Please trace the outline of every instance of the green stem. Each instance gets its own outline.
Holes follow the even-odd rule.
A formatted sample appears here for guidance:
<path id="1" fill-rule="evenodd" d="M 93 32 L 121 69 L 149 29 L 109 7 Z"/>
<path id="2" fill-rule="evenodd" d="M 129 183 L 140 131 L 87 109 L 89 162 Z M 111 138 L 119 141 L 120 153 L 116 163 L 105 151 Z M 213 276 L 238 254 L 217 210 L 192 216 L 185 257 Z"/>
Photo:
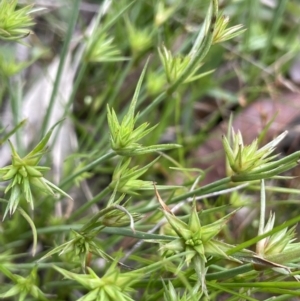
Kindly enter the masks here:
<path id="1" fill-rule="evenodd" d="M 61 78 L 63 73 L 63 69 L 68 53 L 69 46 L 75 26 L 77 21 L 79 10 L 80 2 L 82 1 L 78 0 L 74 0 L 73 3 L 72 7 L 73 7 L 71 16 L 70 16 L 68 29 L 63 46 L 61 55 L 57 72 L 55 79 L 51 96 L 50 100 L 43 123 L 42 128 L 42 135 L 44 136 L 45 133 L 48 125 L 53 108 L 58 91 Z"/>
<path id="2" fill-rule="evenodd" d="M 17 134 L 19 129 L 23 127 L 26 123 L 26 119 L 25 119 L 20 122 L 11 130 L 9 132 L 3 133 L 4 135 L 5 136 L 1 137 L 0 141 L 0 145 L 4 143 L 7 140 L 14 134 Z"/>
<path id="3" fill-rule="evenodd" d="M 107 227 L 101 230 L 102 234 L 103 233 L 121 236 L 127 237 L 138 238 L 136 239 L 158 240 L 171 241 L 177 238 L 173 236 L 155 234 L 147 233 L 148 232 L 137 231 L 133 232 L 130 228 L 118 227 Z M 41 234 L 55 234 L 63 232 L 68 232 L 71 230 L 81 231 L 83 226 L 85 225 L 79 224 L 68 224 L 70 225 L 64 224 L 66 225 L 54 226 L 53 226 L 37 229 L 37 233 L 40 235 Z M 32 236 L 32 232 L 27 232 L 22 235 L 22 238 L 27 238 Z"/>
<path id="4" fill-rule="evenodd" d="M 74 103 L 74 99 L 80 84 L 84 77 L 87 68 L 87 64 L 84 60 L 80 67 L 74 83 L 73 86 L 72 92 L 70 96 L 66 106 L 65 107 L 64 117 L 66 117 L 68 115 L 70 107 Z"/>
<path id="5" fill-rule="evenodd" d="M 231 287 L 235 288 L 240 287 L 247 287 L 251 288 L 255 287 L 266 288 L 291 288 L 295 289 L 296 288 L 300 288 L 300 283 L 295 281 L 291 282 L 291 281 L 279 281 L 277 282 L 244 282 L 239 284 L 235 283 L 222 283 L 223 286 L 226 287 L 230 288 Z"/>
<path id="6" fill-rule="evenodd" d="M 6 84 L 8 88 L 10 96 L 10 102 L 13 118 L 14 126 L 17 127 L 19 122 L 20 116 L 21 101 L 20 84 L 19 80 L 17 81 L 12 82 L 12 80 L 8 79 L 6 79 Z M 16 131 L 15 133 L 16 137 L 16 143 L 18 150 L 21 155 L 23 155 L 24 149 L 24 148 L 21 142 L 20 136 L 20 132 Z"/>
<path id="7" fill-rule="evenodd" d="M 151 240 L 158 240 L 171 241 L 177 238 L 177 237 L 165 235 L 153 234 L 145 232 L 139 231 L 135 231 L 134 233 L 131 229 L 127 228 L 108 227 L 102 230 L 103 234 L 104 233 L 117 235 L 122 236 L 135 238 L 140 239 L 146 240 L 144 239 Z"/>
<path id="8" fill-rule="evenodd" d="M 271 298 L 264 300 L 267 301 L 280 301 L 291 300 L 291 294 L 280 294 L 282 295 L 275 297 L 277 296 L 272 296 Z"/>
<path id="9" fill-rule="evenodd" d="M 236 276 L 253 270 L 253 265 L 250 263 L 234 268 L 232 268 L 229 270 L 224 271 L 220 272 L 206 274 L 206 280 L 217 280 L 221 279 L 232 278 Z"/>
<path id="10" fill-rule="evenodd" d="M 176 133 L 176 143 L 180 145 L 184 144 L 183 143 L 183 134 L 181 130 L 180 129 L 180 125 L 182 113 L 181 102 L 181 96 L 180 98 L 177 92 L 175 96 L 174 94 L 175 100 L 175 120 L 174 120 L 176 128 L 177 128 Z M 185 165 L 184 160 L 184 148 L 178 148 L 178 160 L 183 167 Z"/>
<path id="11" fill-rule="evenodd" d="M 167 96 L 167 94 L 168 93 L 164 92 L 162 93 L 158 96 L 157 96 L 153 102 L 150 102 L 152 103 L 139 114 L 138 119 L 139 119 L 143 117 L 150 113 L 152 109 L 162 102 Z"/>
<path id="12" fill-rule="evenodd" d="M 215 191 L 219 190 L 219 188 L 229 184 L 231 182 L 231 178 L 229 177 L 227 177 L 222 179 L 207 185 L 189 192 L 182 195 L 178 196 L 174 198 L 170 201 L 171 204 L 176 203 L 185 199 L 189 197 L 198 196 L 209 193 L 213 191 Z"/>
<path id="13" fill-rule="evenodd" d="M 17 283 L 18 279 L 17 277 L 6 268 L 5 268 L 2 263 L 0 266 L 0 270 L 2 274 L 3 274 L 8 278 L 12 280 L 16 283 Z"/>
<path id="14" fill-rule="evenodd" d="M 217 291 L 224 293 L 226 293 L 236 297 L 235 299 L 231 298 L 229 299 L 234 300 L 257 301 L 258 299 L 250 297 L 247 293 L 244 293 L 241 299 L 241 295 L 240 293 L 235 291 L 236 290 L 231 290 L 223 285 L 223 283 L 220 283 L 220 284 L 214 281 L 212 282 L 207 282 L 207 286 L 208 286 L 210 290 Z M 242 288 L 242 284 L 240 287 Z M 237 287 L 239 287 L 238 284 Z"/>
<path id="15" fill-rule="evenodd" d="M 34 262 L 32 263 L 19 263 L 13 264 L 11 265 L 11 269 L 14 271 L 19 271 L 24 269 L 28 269 L 30 270 L 36 267 L 38 263 Z M 63 268 L 66 267 L 66 263 L 60 262 L 53 262 L 45 263 L 39 262 L 38 265 L 38 270 L 43 269 L 47 270 L 50 269 L 55 265 Z"/>
<path id="16" fill-rule="evenodd" d="M 173 198 L 169 201 L 167 201 L 168 204 L 172 204 L 177 203 L 190 197 L 202 196 L 203 195 L 218 191 L 220 191 L 224 190 L 228 188 L 228 184 L 231 182 L 229 177 L 225 178 L 195 190 L 189 192 L 178 196 L 178 197 Z M 157 204 L 150 206 L 145 206 L 141 208 L 140 208 L 136 211 L 139 213 L 153 212 L 158 206 L 159 208 L 159 204 L 157 201 Z"/>
<path id="17" fill-rule="evenodd" d="M 102 163 L 116 156 L 116 153 L 113 151 L 111 151 L 106 154 L 102 156 L 94 161 L 90 163 L 78 171 L 71 175 L 67 177 L 60 183 L 60 187 L 62 187 L 64 186 L 83 173 L 87 171 L 88 171 L 101 163 Z"/>
<path id="18" fill-rule="evenodd" d="M 78 217 L 89 208 L 103 198 L 111 191 L 110 187 L 107 187 L 103 190 L 97 195 L 94 198 L 87 202 L 79 208 L 69 217 L 69 221 L 73 221 L 74 219 Z"/>
<path id="19" fill-rule="evenodd" d="M 167 265 L 166 263 L 170 262 L 175 259 L 180 258 L 182 257 L 184 253 L 180 253 L 163 259 L 159 261 L 144 267 L 138 269 L 133 272 L 142 273 L 148 273 L 157 269 L 162 266 L 166 267 Z"/>

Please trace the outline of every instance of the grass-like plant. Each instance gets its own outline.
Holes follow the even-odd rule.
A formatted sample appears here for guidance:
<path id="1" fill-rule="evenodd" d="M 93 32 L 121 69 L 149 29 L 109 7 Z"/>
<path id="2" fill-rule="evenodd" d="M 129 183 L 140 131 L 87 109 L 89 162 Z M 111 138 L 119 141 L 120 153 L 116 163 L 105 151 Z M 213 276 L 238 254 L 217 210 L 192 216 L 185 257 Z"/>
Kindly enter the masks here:
<path id="1" fill-rule="evenodd" d="M 210 138 L 210 131 L 220 116 L 217 110 L 206 116 L 200 129 L 196 127 L 194 108 L 203 95 L 222 95 L 221 112 L 239 104 L 236 93 L 242 93 L 250 99 L 261 89 L 269 87 L 270 78 L 260 74 L 271 61 L 287 52 L 280 39 L 295 45 L 288 55 L 295 56 L 299 38 L 295 30 L 286 38 L 280 22 L 289 27 L 282 14 L 293 14 L 300 5 L 281 1 L 276 8 L 264 7 L 268 14 L 260 12 L 260 1 L 224 2 L 220 13 L 218 0 L 211 0 L 200 4 L 196 1 L 104 1 L 99 5 L 74 0 L 63 4 L 57 11 L 48 10 L 34 23 L 46 22 L 54 36 L 48 47 L 55 51 L 55 72 L 50 68 L 46 78 L 50 79 L 50 86 L 36 79 L 45 95 L 38 95 L 46 110 L 36 112 L 33 103 L 27 121 L 36 120 L 34 139 L 27 144 L 23 139 L 28 133 L 22 114 L 25 110 L 28 88 L 22 69 L 31 68 L 29 62 L 22 62 L 8 73 L 4 50 L 0 62 L 0 78 L 5 85 L 0 85 L 1 104 L 8 102 L 5 113 L 11 116 L 13 126 L 9 128 L 2 120 L 1 145 L 5 156 L 5 145 L 9 146 L 11 162 L 3 162 L 0 172 L 2 184 L 0 254 L 0 298 L 8 300 L 152 301 L 247 300 L 291 300 L 300 295 L 299 272 L 299 245 L 296 225 L 300 220 L 298 208 L 291 197 L 300 195 L 298 190 L 284 187 L 283 174 L 298 165 L 300 152 L 279 156 L 275 150 L 287 134 L 287 130 L 262 147 L 258 138 L 247 146 L 239 129 L 229 129 L 228 134 L 222 138 L 226 169 L 225 177 L 204 185 L 201 181 L 206 173 L 193 165 L 192 151 Z M 18 7 L 16 0 L 0 0 L 0 38 L 7 40 L 12 48 L 35 27 L 31 12 L 40 10 L 32 6 Z M 241 91 L 229 92 L 223 82 L 234 77 L 233 72 L 219 79 L 213 71 L 227 65 L 225 52 L 238 59 L 235 68 L 247 87 Z M 240 232 L 234 224 L 242 213 L 241 206 L 252 219 Z M 254 64 L 248 55 L 261 54 L 261 61 Z M 14 53 L 9 53 L 9 62 L 17 62 Z M 283 207 L 279 192 L 287 195 Z M 40 42 L 28 39 L 34 49 Z M 70 127 L 65 131 L 67 123 L 74 125 L 76 132 Z M 93 20 L 85 10 L 94 11 Z M 270 31 L 265 30 L 266 15 Z M 258 36 L 261 32 L 264 38 L 262 43 Z M 260 13 L 255 16 L 254 7 Z M 256 46 L 251 45 L 258 39 Z"/>

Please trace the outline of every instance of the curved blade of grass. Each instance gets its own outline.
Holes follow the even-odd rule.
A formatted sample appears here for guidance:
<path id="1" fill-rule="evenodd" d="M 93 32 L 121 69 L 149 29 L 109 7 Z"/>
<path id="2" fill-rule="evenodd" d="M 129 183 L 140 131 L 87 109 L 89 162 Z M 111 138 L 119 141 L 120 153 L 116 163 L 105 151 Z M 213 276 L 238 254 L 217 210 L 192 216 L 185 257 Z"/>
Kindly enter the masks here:
<path id="1" fill-rule="evenodd" d="M 7 139 L 15 133 L 22 127 L 24 126 L 27 120 L 28 119 L 25 119 L 23 120 L 16 125 L 12 130 L 5 134 L 3 138 L 0 139 L 0 145 L 4 143 Z"/>
<path id="2" fill-rule="evenodd" d="M 19 207 L 18 210 L 20 213 L 26 220 L 30 226 L 32 230 L 33 239 L 32 256 L 34 256 L 36 252 L 37 248 L 37 230 L 33 221 L 30 217 L 23 209 Z"/>

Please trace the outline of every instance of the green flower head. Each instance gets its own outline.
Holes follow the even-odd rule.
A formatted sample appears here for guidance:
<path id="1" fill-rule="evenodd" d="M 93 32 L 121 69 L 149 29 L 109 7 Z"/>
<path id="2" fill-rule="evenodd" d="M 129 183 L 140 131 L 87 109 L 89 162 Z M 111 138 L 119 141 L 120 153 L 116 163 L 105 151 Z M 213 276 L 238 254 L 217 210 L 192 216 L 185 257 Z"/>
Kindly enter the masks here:
<path id="1" fill-rule="evenodd" d="M 32 5 L 29 5 L 17 10 L 16 9 L 17 4 L 18 0 L 1 0 L 0 5 L 0 39 L 9 40 L 18 40 L 27 36 L 31 32 L 28 28 L 34 25 L 33 18 L 29 15 L 33 12 L 37 10 L 32 9 Z"/>
<path id="2" fill-rule="evenodd" d="M 286 131 L 261 148 L 258 147 L 258 140 L 256 139 L 249 145 L 244 145 L 242 135 L 239 130 L 236 134 L 232 129 L 232 145 L 224 135 L 223 137 L 223 145 L 230 170 L 228 172 L 231 176 L 231 180 L 234 182 L 259 180 L 273 177 L 294 167 L 298 164 L 296 160 L 299 160 L 299 153 L 297 152 L 282 159 L 274 160 L 279 155 L 271 155 L 274 151 L 276 147 L 287 134 L 288 132 Z"/>
<path id="3" fill-rule="evenodd" d="M 177 235 L 177 238 L 172 241 L 165 244 L 160 249 L 166 254 L 183 253 L 183 259 L 181 265 L 185 264 L 188 265 L 192 262 L 196 273 L 201 280 L 203 293 L 207 294 L 205 282 L 207 256 L 211 255 L 228 259 L 234 259 L 226 255 L 227 246 L 224 246 L 216 240 L 214 239 L 223 228 L 228 221 L 231 215 L 235 213 L 235 211 L 220 219 L 213 223 L 202 226 L 200 220 L 198 213 L 196 209 L 196 204 L 193 205 L 188 223 L 183 222 L 180 218 L 176 217 L 166 205 L 161 198 L 156 189 L 156 195 L 162 207 L 165 216 L 168 222 Z"/>
<path id="4" fill-rule="evenodd" d="M 63 269 L 59 268 L 55 266 L 54 268 L 65 277 L 73 280 L 79 283 L 88 290 L 88 293 L 84 296 L 77 300 L 79 301 L 117 301 L 135 301 L 130 297 L 130 293 L 133 292 L 131 285 L 138 281 L 142 276 L 142 275 L 136 272 L 131 272 L 121 273 L 116 266 L 117 262 L 114 262 L 102 277 L 98 277 L 98 275 L 91 269 L 87 267 L 88 273 L 86 274 L 76 274 Z"/>
<path id="5" fill-rule="evenodd" d="M 19 156 L 12 143 L 9 141 L 12 153 L 12 164 L 4 167 L 0 169 L 1 181 L 11 181 L 5 190 L 5 194 L 10 191 L 10 197 L 2 220 L 4 220 L 8 212 L 12 215 L 18 207 L 20 201 L 24 199 L 29 203 L 32 209 L 34 209 L 34 201 L 32 193 L 32 186 L 34 186 L 41 192 L 54 196 L 56 191 L 57 192 L 72 199 L 71 197 L 51 182 L 44 178 L 43 172 L 44 172 L 50 169 L 48 167 L 38 166 L 38 164 L 45 153 L 47 149 L 46 145 L 49 140 L 57 122 L 50 130 L 34 149 L 28 154 L 22 158 Z"/>
<path id="6" fill-rule="evenodd" d="M 107 116 L 110 133 L 111 147 L 116 153 L 122 156 L 132 157 L 133 156 L 139 155 L 176 148 L 180 147 L 180 145 L 174 144 L 164 144 L 158 145 L 144 146 L 139 143 L 140 140 L 151 132 L 156 126 L 149 128 L 149 123 L 146 122 L 137 127 L 135 126 L 139 116 L 139 114 L 135 114 L 135 109 L 138 97 L 141 87 L 142 83 L 145 73 L 147 65 L 144 68 L 139 80 L 132 100 L 127 113 L 125 115 L 122 121 L 120 123 L 114 110 L 107 106 Z"/>

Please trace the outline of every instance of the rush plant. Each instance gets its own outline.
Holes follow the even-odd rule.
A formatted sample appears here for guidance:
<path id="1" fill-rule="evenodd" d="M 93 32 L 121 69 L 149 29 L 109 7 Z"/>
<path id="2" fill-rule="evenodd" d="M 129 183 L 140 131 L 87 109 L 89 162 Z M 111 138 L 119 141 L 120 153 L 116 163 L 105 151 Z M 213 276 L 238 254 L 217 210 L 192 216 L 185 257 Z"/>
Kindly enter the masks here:
<path id="1" fill-rule="evenodd" d="M 1 51 L 0 70 L 1 126 L 1 152 L 3 161 L 0 170 L 1 189 L 0 282 L 0 298 L 9 300 L 142 301 L 293 300 L 300 296 L 299 269 L 300 247 L 297 234 L 299 188 L 285 186 L 285 180 L 295 180 L 290 169 L 297 168 L 300 158 L 300 150 L 287 154 L 278 150 L 288 135 L 288 130 L 261 146 L 262 136 L 246 145 L 245 134 L 237 128 L 230 128 L 227 136 L 216 137 L 223 143 L 222 152 L 225 156 L 226 173 L 220 178 L 209 181 L 206 170 L 201 170 L 196 161 L 206 161 L 206 157 L 197 158 L 196 149 L 211 138 L 211 129 L 234 108 L 248 105 L 256 94 L 275 89 L 275 75 L 284 73 L 290 66 L 284 65 L 299 53 L 299 35 L 296 29 L 299 4 L 280 0 L 276 8 L 262 1 L 222 1 L 222 12 L 218 0 L 200 1 L 96 1 L 89 3 L 78 0 L 47 4 L 47 9 L 34 20 L 32 13 L 40 11 L 37 1 L 28 7 L 15 0 L 0 0 L 0 36 L 14 51 Z M 33 46 L 24 50 L 19 44 L 26 37 L 26 44 Z M 240 83 L 241 90 L 229 91 L 226 86 L 235 86 Z M 19 53 L 25 54 L 29 62 L 20 60 Z M 31 126 L 25 127 L 24 114 Z M 48 125 L 55 119 L 53 126 L 47 131 Z M 198 112 L 200 107 L 211 113 Z M 37 62 L 29 57 L 42 57 Z"/>

